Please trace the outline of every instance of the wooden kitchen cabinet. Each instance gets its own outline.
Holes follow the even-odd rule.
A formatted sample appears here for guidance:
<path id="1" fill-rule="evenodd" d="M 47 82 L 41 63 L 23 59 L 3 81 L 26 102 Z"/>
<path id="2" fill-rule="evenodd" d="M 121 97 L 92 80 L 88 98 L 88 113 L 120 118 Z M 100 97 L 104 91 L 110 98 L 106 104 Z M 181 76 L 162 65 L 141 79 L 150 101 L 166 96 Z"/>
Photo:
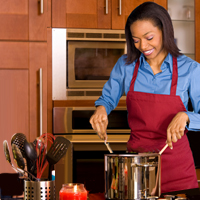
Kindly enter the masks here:
<path id="1" fill-rule="evenodd" d="M 52 0 L 52 27 L 57 28 L 55 27 L 80 28 L 88 28 L 111 29 L 124 29 L 127 18 L 133 9 L 142 3 L 147 0 L 132 0 L 134 1 L 126 0 L 120 0 L 122 1 L 116 0 L 88 0 L 87 2 L 80 0 Z M 167 6 L 166 0 L 155 0 L 156 3 L 161 4 L 165 7 Z M 121 6 L 120 4 L 121 1 Z"/>
<path id="2" fill-rule="evenodd" d="M 0 102 L 0 140 L 3 144 L 4 139 L 8 141 L 12 162 L 15 163 L 13 159 L 11 148 L 11 138 L 15 133 L 19 132 L 24 133 L 27 137 L 28 141 L 32 142 L 39 134 L 39 90 L 39 68 L 42 68 L 43 74 L 43 89 L 42 87 L 43 93 L 43 132 L 47 132 L 47 42 L 16 42 L 0 41 L 0 91 L 1 95 Z M 6 161 L 2 146 L 1 144 L 2 151 L 0 151 L 0 157 L 2 158 L 2 162 L 0 166 L 0 173 L 14 173 L 14 172 L 9 163 Z"/>
<path id="3" fill-rule="evenodd" d="M 47 36 L 46 31 L 47 27 L 51 26 L 51 0 L 44 0 L 43 10 L 43 14 L 40 13 L 40 3 L 37 2 L 39 1 L 27 0 L 17 0 L 19 1 L 11 0 L 0 0 L 0 40 L 24 40 L 41 41 L 45 41 L 47 40 Z"/>

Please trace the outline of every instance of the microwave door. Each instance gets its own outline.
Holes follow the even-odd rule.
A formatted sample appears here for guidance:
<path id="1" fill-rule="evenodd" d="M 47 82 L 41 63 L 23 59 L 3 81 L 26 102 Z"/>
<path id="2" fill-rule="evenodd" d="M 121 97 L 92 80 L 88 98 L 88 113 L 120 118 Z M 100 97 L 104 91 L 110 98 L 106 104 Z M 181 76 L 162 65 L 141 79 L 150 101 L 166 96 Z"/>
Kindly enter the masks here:
<path id="1" fill-rule="evenodd" d="M 72 89 L 81 88 L 102 88 L 105 83 L 109 78 L 111 71 L 117 61 L 125 52 L 125 42 L 121 41 L 116 42 L 107 41 L 109 42 L 79 41 L 68 41 L 67 47 L 68 51 L 67 74 L 68 88 Z"/>

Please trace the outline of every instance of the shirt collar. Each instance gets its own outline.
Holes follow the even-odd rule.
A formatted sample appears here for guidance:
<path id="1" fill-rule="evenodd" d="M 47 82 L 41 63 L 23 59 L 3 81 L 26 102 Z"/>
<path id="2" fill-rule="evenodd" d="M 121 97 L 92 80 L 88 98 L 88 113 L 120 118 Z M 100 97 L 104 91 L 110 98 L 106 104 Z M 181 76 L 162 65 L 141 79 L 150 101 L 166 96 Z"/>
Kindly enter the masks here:
<path id="1" fill-rule="evenodd" d="M 169 52 L 165 59 L 161 67 L 161 70 L 164 66 L 169 68 L 170 72 L 174 71 L 173 70 L 172 68 L 173 64 L 173 58 L 171 54 Z M 147 63 L 145 59 L 145 57 L 143 53 L 141 53 L 139 60 L 140 60 L 140 64 L 143 64 L 145 66 Z M 164 64 L 165 62 L 166 64 L 167 65 Z"/>

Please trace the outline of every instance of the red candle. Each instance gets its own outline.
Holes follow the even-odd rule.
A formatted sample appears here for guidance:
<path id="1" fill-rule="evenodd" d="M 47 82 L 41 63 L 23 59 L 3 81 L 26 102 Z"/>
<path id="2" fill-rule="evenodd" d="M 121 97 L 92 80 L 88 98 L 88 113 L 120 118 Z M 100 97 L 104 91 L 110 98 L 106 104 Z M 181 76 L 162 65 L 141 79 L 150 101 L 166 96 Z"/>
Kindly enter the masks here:
<path id="1" fill-rule="evenodd" d="M 86 189 L 85 189 L 83 184 L 76 184 L 70 183 L 68 184 L 63 184 L 62 188 L 59 193 L 59 200 L 87 200 L 87 193 Z"/>

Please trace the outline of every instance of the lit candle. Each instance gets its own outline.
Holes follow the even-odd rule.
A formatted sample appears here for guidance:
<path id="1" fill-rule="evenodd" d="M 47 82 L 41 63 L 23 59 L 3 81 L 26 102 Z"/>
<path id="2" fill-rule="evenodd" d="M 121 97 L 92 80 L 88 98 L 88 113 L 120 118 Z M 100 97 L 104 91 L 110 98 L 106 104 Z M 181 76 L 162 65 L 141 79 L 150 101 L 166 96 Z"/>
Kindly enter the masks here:
<path id="1" fill-rule="evenodd" d="M 59 193 L 59 200 L 87 200 L 87 193 L 86 189 L 85 189 L 83 184 L 76 184 L 70 183 L 68 184 L 63 184 L 62 188 Z"/>

